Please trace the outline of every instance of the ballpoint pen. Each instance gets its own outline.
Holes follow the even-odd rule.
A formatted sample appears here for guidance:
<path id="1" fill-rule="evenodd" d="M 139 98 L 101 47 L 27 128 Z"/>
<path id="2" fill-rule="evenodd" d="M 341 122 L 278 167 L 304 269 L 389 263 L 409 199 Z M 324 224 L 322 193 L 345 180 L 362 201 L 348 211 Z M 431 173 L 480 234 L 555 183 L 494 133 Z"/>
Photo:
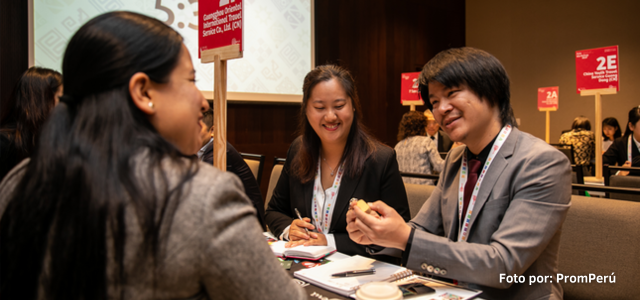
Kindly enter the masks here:
<path id="1" fill-rule="evenodd" d="M 332 274 L 332 277 L 353 277 L 358 276 L 371 275 L 376 273 L 376 269 L 366 269 L 362 270 L 356 270 L 348 271 Z"/>
<path id="2" fill-rule="evenodd" d="M 294 208 L 295 212 L 300 220 L 304 222 L 305 222 L 301 216 L 298 210 L 296 209 L 298 208 Z M 307 235 L 309 235 L 309 232 L 307 228 L 306 227 L 304 228 Z"/>

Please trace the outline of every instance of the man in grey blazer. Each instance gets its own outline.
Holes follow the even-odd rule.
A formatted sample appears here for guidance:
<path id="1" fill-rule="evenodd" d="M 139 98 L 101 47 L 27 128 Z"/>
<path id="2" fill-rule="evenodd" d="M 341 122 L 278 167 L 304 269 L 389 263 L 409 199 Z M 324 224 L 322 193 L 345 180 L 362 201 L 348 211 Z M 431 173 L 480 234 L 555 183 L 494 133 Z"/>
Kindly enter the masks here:
<path id="1" fill-rule="evenodd" d="M 426 64 L 420 76 L 422 96 L 432 108 L 435 118 L 452 140 L 466 145 L 451 150 L 436 188 L 417 216 L 407 223 L 391 208 L 379 201 L 370 205 L 373 213 L 367 214 L 354 205 L 347 215 L 349 237 L 358 243 L 370 245 L 370 253 L 401 255 L 403 262 L 408 268 L 442 277 L 458 280 L 460 284 L 483 290 L 481 297 L 488 299 L 562 299 L 562 288 L 556 280 L 559 242 L 562 224 L 570 205 L 571 189 L 570 163 L 564 155 L 539 139 L 517 129 L 510 103 L 509 80 L 503 67 L 496 58 L 481 50 L 470 48 L 444 50 Z"/>

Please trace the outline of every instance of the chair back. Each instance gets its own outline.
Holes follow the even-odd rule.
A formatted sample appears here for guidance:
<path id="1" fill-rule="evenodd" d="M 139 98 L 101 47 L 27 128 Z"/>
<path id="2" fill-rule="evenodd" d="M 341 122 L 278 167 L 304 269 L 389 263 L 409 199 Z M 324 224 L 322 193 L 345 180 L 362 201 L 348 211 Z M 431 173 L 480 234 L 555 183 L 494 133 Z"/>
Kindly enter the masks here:
<path id="1" fill-rule="evenodd" d="M 629 200 L 636 201 L 640 202 L 640 177 L 636 176 L 626 176 L 614 175 L 609 178 L 609 182 L 610 186 L 615 187 L 626 187 L 638 189 L 638 194 L 610 193 L 610 198 L 614 199 Z"/>
<path id="2" fill-rule="evenodd" d="M 640 227 L 637 222 L 637 217 L 640 213 L 640 203 L 628 201 L 624 201 L 577 196 L 572 196 L 571 206 L 562 228 L 559 248 L 558 273 L 567 276 L 573 276 L 574 283 L 570 283 L 570 278 L 566 282 L 561 282 L 564 292 L 564 299 L 637 299 L 640 292 L 640 258 Z M 582 280 L 592 274 L 599 276 L 615 276 L 615 283 L 597 283 L 594 278 L 591 283 L 577 280 Z"/>
<path id="3" fill-rule="evenodd" d="M 571 164 L 575 164 L 575 162 L 573 156 L 573 145 L 567 144 L 549 144 L 560 151 L 567 156 Z"/>
<path id="4" fill-rule="evenodd" d="M 281 174 L 284 164 L 284 159 L 280 159 L 276 158 L 275 160 L 274 158 L 274 166 L 271 173 L 268 189 L 265 200 L 265 211 L 268 206 L 268 204 L 271 198 L 272 198 L 273 192 Z"/>
<path id="5" fill-rule="evenodd" d="M 264 155 L 245 153 L 240 153 L 244 160 L 247 164 L 251 170 L 256 180 L 259 187 L 261 183 L 262 173 L 264 165 L 265 157 Z"/>
<path id="6" fill-rule="evenodd" d="M 420 210 L 426 200 L 428 199 L 435 188 L 435 186 L 431 185 L 422 185 L 416 184 L 404 183 L 407 195 L 411 218 L 415 217 Z"/>

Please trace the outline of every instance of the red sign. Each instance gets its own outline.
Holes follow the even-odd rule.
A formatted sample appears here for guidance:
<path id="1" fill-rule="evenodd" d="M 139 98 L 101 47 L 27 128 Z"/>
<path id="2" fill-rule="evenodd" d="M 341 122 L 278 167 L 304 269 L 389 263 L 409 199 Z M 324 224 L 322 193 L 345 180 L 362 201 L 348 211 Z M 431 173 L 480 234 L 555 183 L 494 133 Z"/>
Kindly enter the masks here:
<path id="1" fill-rule="evenodd" d="M 555 86 L 556 87 L 548 87 L 538 88 L 538 111 L 544 111 L 549 110 L 554 111 L 558 109 L 559 87 Z"/>
<path id="2" fill-rule="evenodd" d="M 401 101 L 404 105 L 406 101 L 419 101 L 418 105 L 424 105 L 424 101 L 422 101 L 420 94 L 418 89 L 419 83 L 418 79 L 420 72 L 414 72 L 410 73 L 401 73 Z M 416 105 L 416 103 L 412 103 L 410 104 Z"/>
<path id="3" fill-rule="evenodd" d="M 242 0 L 208 0 L 206 1 L 198 1 L 199 24 L 198 28 L 199 46 L 199 53 L 204 50 L 208 50 L 235 44 L 239 44 L 241 52 L 243 36 L 242 32 L 243 24 L 243 5 Z"/>
<path id="4" fill-rule="evenodd" d="M 579 94 L 581 90 L 599 89 L 608 88 L 616 88 L 616 91 L 619 91 L 619 75 L 618 77 L 619 65 L 618 46 L 612 46 L 608 47 L 576 51 L 576 71 L 577 93 Z"/>

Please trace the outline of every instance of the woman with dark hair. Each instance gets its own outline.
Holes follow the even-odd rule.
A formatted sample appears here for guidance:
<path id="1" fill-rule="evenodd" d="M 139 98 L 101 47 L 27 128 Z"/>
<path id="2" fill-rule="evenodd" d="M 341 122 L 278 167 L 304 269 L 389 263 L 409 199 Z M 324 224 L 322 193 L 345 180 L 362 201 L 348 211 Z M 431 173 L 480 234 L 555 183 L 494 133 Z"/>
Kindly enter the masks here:
<path id="1" fill-rule="evenodd" d="M 437 173 L 441 172 L 444 164 L 444 161 L 439 154 L 436 143 L 430 138 L 426 136 L 427 117 L 422 113 L 415 111 L 409 111 L 403 115 L 399 126 L 398 143 L 394 148 L 397 154 L 397 158 L 400 170 L 401 172 L 428 174 Z M 433 185 L 433 180 L 429 179 L 412 178 L 402 177 L 405 183 Z"/>
<path id="2" fill-rule="evenodd" d="M 616 118 L 610 117 L 602 120 L 602 135 L 603 137 L 602 150 L 604 154 L 612 144 L 614 140 L 622 136 L 620 126 Z"/>
<path id="3" fill-rule="evenodd" d="M 338 251 L 350 255 L 356 254 L 369 256 L 365 248 L 349 239 L 346 229 L 346 215 L 351 197 L 371 202 L 381 200 L 395 208 L 406 221 L 410 218 L 406 193 L 398 168 L 395 152 L 390 148 L 378 142 L 366 132 L 361 122 L 361 108 L 354 80 L 346 69 L 332 65 L 322 65 L 306 74 L 303 85 L 303 101 L 300 112 L 298 128 L 300 135 L 289 148 L 287 159 L 266 211 L 265 220 L 271 231 L 282 239 L 291 241 L 288 246 L 303 245 L 328 245 L 336 247 Z M 296 217 L 295 208 L 306 218 L 300 220 Z M 308 235 L 304 229 L 311 231 Z"/>
<path id="4" fill-rule="evenodd" d="M 627 127 L 623 136 L 616 139 L 606 152 L 603 155 L 603 164 L 608 165 L 615 165 L 629 167 L 640 167 L 640 106 L 638 106 L 633 108 L 629 111 Z M 629 173 L 625 171 L 621 171 L 618 175 L 628 175 Z M 634 171 L 630 175 L 640 176 L 640 173 Z"/>
<path id="5" fill-rule="evenodd" d="M 160 21 L 132 12 L 111 12 L 94 18 L 80 28 L 69 41 L 63 60 L 65 94 L 44 128 L 34 154 L 11 171 L 0 185 L 0 278 L 0 298 L 5 299 L 289 299 L 306 299 L 304 292 L 284 271 L 265 242 L 251 206 L 237 178 L 198 161 L 195 155 L 201 144 L 199 121 L 208 104 L 195 84 L 195 71 L 181 35 Z"/>
<path id="6" fill-rule="evenodd" d="M 586 175 L 591 175 L 591 166 L 595 158 L 595 138 L 594 134 L 591 130 L 591 126 L 589 121 L 586 117 L 580 116 L 575 118 L 572 124 L 572 130 L 561 135 L 559 143 L 564 144 L 573 145 L 574 163 L 578 165 L 582 165 Z"/>
<path id="7" fill-rule="evenodd" d="M 38 67 L 30 67 L 21 77 L 17 83 L 10 98 L 3 102 L 0 117 L 0 180 L 15 166 L 24 159 L 30 156 L 34 149 L 42 126 L 57 102 L 62 93 L 62 77 L 60 73 L 50 69 Z"/>

